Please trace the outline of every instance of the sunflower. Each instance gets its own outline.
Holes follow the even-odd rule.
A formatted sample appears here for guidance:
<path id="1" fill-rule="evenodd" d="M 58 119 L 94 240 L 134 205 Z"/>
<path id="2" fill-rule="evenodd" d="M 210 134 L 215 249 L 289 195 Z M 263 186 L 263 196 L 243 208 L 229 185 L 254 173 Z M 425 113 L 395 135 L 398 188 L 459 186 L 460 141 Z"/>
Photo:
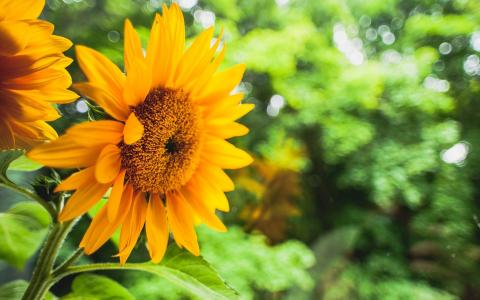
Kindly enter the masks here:
<path id="1" fill-rule="evenodd" d="M 51 104 L 56 103 L 65 103 L 73 101 L 78 97 L 74 92 L 67 90 L 71 83 L 71 78 L 65 68 L 73 61 L 62 54 L 72 45 L 69 40 L 52 34 L 54 28 L 51 23 L 36 19 L 40 14 L 45 4 L 45 0 L 23 0 L 19 1 L 5 0 L 0 0 L 0 103 L 2 107 L 0 111 L 0 148 L 4 149 L 17 147 L 28 148 L 40 142 L 57 138 L 56 131 L 45 122 L 54 120 L 60 117 L 58 111 Z"/>
<path id="2" fill-rule="evenodd" d="M 226 46 L 221 47 L 221 36 L 213 40 L 214 29 L 210 28 L 202 32 L 185 51 L 185 30 L 182 12 L 175 3 L 169 8 L 163 6 L 163 15 L 157 14 L 152 25 L 148 46 L 144 55 L 138 35 L 129 21 L 125 22 L 124 60 L 126 76 L 110 61 L 98 52 L 83 46 L 76 46 L 78 62 L 89 82 L 73 85 L 81 94 L 100 105 L 113 119 L 83 123 L 68 129 L 65 135 L 50 143 L 38 146 L 28 153 L 29 157 L 48 166 L 59 168 L 83 168 L 59 184 L 55 191 L 76 190 L 66 204 L 59 216 L 60 221 L 67 221 L 85 213 L 111 189 L 107 202 L 95 216 L 80 244 L 87 254 L 94 252 L 106 242 L 117 229 L 121 227 L 119 253 L 121 263 L 125 263 L 145 225 L 149 254 L 154 262 L 159 262 L 165 253 L 170 230 L 177 244 L 195 255 L 200 253 L 194 226 L 200 222 L 218 231 L 226 231 L 226 227 L 215 213 L 216 209 L 227 212 L 230 206 L 224 192 L 233 190 L 233 183 L 223 170 L 241 168 L 251 163 L 252 159 L 246 152 L 230 144 L 226 139 L 247 134 L 248 128 L 234 121 L 253 109 L 253 104 L 241 104 L 242 94 L 232 92 L 239 83 L 245 70 L 245 65 L 237 65 L 222 71 L 216 71 L 225 55 Z"/>

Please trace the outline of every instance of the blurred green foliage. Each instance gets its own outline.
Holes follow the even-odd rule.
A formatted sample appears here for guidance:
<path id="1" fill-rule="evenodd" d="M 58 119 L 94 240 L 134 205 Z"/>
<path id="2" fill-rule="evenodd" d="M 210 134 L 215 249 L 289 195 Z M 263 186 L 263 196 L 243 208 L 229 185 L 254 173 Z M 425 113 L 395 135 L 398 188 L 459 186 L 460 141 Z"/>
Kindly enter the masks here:
<path id="1" fill-rule="evenodd" d="M 21 299 L 26 289 L 27 289 L 28 283 L 27 281 L 19 279 L 20 280 L 16 280 L 0 285 L 0 299 L 5 300 L 12 300 Z M 45 295 L 45 300 L 56 300 L 57 298 L 50 293 L 47 293 L 46 297 Z"/>
<path id="2" fill-rule="evenodd" d="M 313 286 L 313 281 L 306 269 L 312 266 L 315 260 L 310 250 L 303 244 L 297 241 L 290 241 L 270 248 L 266 243 L 265 238 L 260 235 L 248 235 L 241 229 L 237 227 L 231 227 L 227 233 L 217 233 L 202 227 L 199 232 L 202 255 L 219 273 L 231 287 L 238 291 L 241 299 L 254 299 L 255 293 L 278 292 L 294 287 L 298 287 L 304 290 L 310 290 Z M 159 295 L 166 299 L 177 299 L 187 296 L 186 292 L 166 283 L 163 279 L 137 274 L 138 276 L 128 278 L 125 283 L 131 292 L 139 299 L 158 299 Z"/>
<path id="3" fill-rule="evenodd" d="M 252 130 L 248 136 L 234 141 L 254 153 L 260 165 L 277 166 L 261 173 L 256 165 L 236 178 L 238 189 L 228 196 L 232 201 L 232 212 L 223 216 L 231 229 L 227 234 L 219 234 L 201 229 L 202 254 L 245 299 L 480 299 L 480 227 L 479 223 L 480 146 L 480 2 L 476 0 L 215 0 L 183 1 L 188 36 L 192 37 L 212 21 L 212 11 L 217 30 L 223 27 L 228 51 L 225 66 L 245 61 L 248 71 L 238 89 L 246 94 L 245 102 L 256 103 L 256 109 L 242 121 Z M 47 8 L 42 17 L 56 24 L 56 33 L 69 37 L 76 44 L 83 44 L 101 51 L 122 66 L 123 19 L 131 18 L 146 46 L 154 12 L 161 10 L 161 0 L 47 0 Z M 186 296 L 168 284 L 142 275 L 109 274 L 139 299 L 178 299 Z M 262 212 L 266 201 L 275 207 L 276 195 L 289 194 L 289 207 L 296 212 L 276 217 L 250 214 L 251 219 L 265 218 L 264 222 L 249 222 L 246 208 L 257 207 Z M 88 116 L 72 104 L 60 107 L 66 117 L 55 123 L 59 131 Z M 292 171 L 298 183 L 272 184 L 283 170 Z M 277 229 L 279 217 L 286 226 L 273 238 L 271 229 Z M 76 81 L 83 80 L 78 68 L 73 64 L 71 71 Z M 144 261 L 147 256 L 138 249 L 133 257 Z M 68 293 L 70 289 L 59 286 L 53 292 Z M 91 259 L 100 261 L 107 256 L 101 252 Z M 294 185 L 299 185 L 299 193 L 287 192 Z M 269 215 L 280 212 L 270 209 Z"/>

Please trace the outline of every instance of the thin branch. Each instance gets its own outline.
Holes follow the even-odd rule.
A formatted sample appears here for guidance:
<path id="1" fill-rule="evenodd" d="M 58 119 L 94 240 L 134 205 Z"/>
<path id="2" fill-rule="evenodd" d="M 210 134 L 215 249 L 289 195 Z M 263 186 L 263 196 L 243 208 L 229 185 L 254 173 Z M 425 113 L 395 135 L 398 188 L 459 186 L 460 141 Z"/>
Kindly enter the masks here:
<path id="1" fill-rule="evenodd" d="M 93 271 L 106 270 L 134 270 L 145 271 L 145 267 L 138 264 L 133 263 L 129 263 L 122 265 L 119 263 L 96 263 L 94 264 L 88 264 L 76 266 L 72 266 L 65 269 L 60 272 L 56 272 L 52 274 L 52 282 L 57 282 L 63 278 L 70 275 L 87 272 Z"/>
<path id="2" fill-rule="evenodd" d="M 64 271 L 67 268 L 74 264 L 83 254 L 83 250 L 82 248 L 78 248 L 71 254 L 72 255 L 68 258 L 55 269 L 52 274 L 55 276 L 60 273 Z"/>

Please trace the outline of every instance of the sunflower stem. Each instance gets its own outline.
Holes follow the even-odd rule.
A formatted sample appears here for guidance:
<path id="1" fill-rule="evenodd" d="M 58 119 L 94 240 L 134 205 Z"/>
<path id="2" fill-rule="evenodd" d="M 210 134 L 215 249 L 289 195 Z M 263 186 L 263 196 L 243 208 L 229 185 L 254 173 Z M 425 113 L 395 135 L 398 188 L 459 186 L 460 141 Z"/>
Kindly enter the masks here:
<path id="1" fill-rule="evenodd" d="M 51 204 L 32 192 L 19 186 L 8 180 L 4 180 L 2 179 L 0 183 L 0 187 L 3 187 L 9 189 L 22 195 L 32 200 L 37 202 L 45 208 L 53 219 L 56 219 L 57 213 L 55 209 Z"/>
<path id="2" fill-rule="evenodd" d="M 59 251 L 67 235 L 77 220 L 74 220 L 63 223 L 54 222 L 47 237 L 43 247 L 40 253 L 30 282 L 21 300 L 40 300 L 44 299 L 46 294 L 51 286 L 56 282 L 52 280 L 52 270 Z"/>
<path id="3" fill-rule="evenodd" d="M 55 276 L 55 274 L 61 273 L 64 270 L 73 264 L 82 256 L 84 251 L 83 250 L 82 248 L 78 248 L 71 254 L 72 255 L 68 258 L 56 268 L 53 270 L 52 275 Z"/>
<path id="4" fill-rule="evenodd" d="M 96 263 L 94 264 L 87 264 L 68 267 L 60 272 L 52 274 L 54 275 L 51 281 L 56 282 L 67 276 L 75 274 L 94 271 L 109 270 L 134 270 L 145 271 L 142 265 L 134 263 L 128 263 L 124 264 L 116 263 Z"/>

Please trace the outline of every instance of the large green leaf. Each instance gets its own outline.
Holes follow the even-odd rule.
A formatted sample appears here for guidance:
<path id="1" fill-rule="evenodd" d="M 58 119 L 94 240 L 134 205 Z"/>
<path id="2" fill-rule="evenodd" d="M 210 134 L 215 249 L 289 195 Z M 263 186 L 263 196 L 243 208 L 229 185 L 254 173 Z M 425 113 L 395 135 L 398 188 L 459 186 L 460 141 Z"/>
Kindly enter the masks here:
<path id="1" fill-rule="evenodd" d="M 82 274 L 75 278 L 72 285 L 72 292 L 60 299 L 65 300 L 81 300 L 85 299 L 94 300 L 132 300 L 135 298 L 128 292 L 129 291 L 115 281 L 104 276 L 93 274 Z"/>
<path id="2" fill-rule="evenodd" d="M 13 206 L 7 211 L 0 214 L 0 259 L 4 260 L 16 267 L 21 269 L 27 261 L 36 251 L 42 242 L 47 230 L 47 228 L 51 220 L 49 215 L 39 204 L 32 202 L 22 202 Z"/>
<path id="3" fill-rule="evenodd" d="M 194 296 L 203 299 L 235 299 L 238 297 L 237 292 L 233 290 L 203 258 L 194 256 L 188 252 L 180 249 L 174 245 L 171 245 L 165 257 L 161 264 L 138 264 L 138 269 L 160 276 L 181 287 Z"/>
<path id="4" fill-rule="evenodd" d="M 21 300 L 24 293 L 27 288 L 28 284 L 25 280 L 16 280 L 11 282 L 10 282 L 0 286 L 0 300 Z M 49 293 L 46 295 L 45 300 L 52 300 L 57 298 L 53 295 L 53 294 Z"/>
<path id="5" fill-rule="evenodd" d="M 29 159 L 25 155 L 25 151 L 21 149 L 12 149 L 8 150 L 0 150 L 0 176 L 2 176 L 4 180 L 7 179 L 6 174 L 6 170 L 21 171 L 32 171 L 40 169 L 43 166 Z"/>
<path id="6" fill-rule="evenodd" d="M 168 248 L 165 258 L 160 264 L 146 263 L 128 263 L 124 265 L 116 264 L 102 264 L 84 265 L 76 266 L 71 268 L 69 274 L 73 274 L 81 272 L 100 270 L 130 270 L 147 272 L 166 280 L 180 288 L 190 295 L 195 299 L 207 299 L 211 300 L 222 299 L 238 299 L 238 293 L 229 287 L 213 268 L 201 257 L 196 257 L 184 250 L 180 249 L 174 245 Z"/>
<path id="7" fill-rule="evenodd" d="M 22 155 L 10 163 L 9 170 L 20 171 L 34 171 L 39 169 L 43 166 L 42 165 L 36 162 L 31 160 L 24 155 Z"/>

